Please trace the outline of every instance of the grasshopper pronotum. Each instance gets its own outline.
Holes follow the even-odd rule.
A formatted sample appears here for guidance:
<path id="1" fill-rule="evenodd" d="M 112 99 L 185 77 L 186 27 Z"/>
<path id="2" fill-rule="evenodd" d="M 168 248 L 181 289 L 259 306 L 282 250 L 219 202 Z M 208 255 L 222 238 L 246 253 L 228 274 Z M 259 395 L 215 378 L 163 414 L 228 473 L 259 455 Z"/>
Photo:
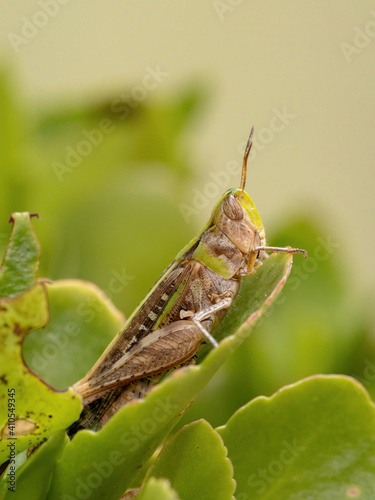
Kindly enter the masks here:
<path id="1" fill-rule="evenodd" d="M 209 333 L 223 318 L 238 292 L 242 276 L 251 275 L 267 256 L 267 251 L 307 254 L 304 250 L 266 246 L 263 223 L 251 199 L 245 190 L 248 157 L 252 144 L 253 128 L 244 153 L 240 187 L 226 192 L 213 210 L 210 220 L 197 237 L 192 240 L 177 256 L 156 282 L 144 300 L 130 317 L 123 330 L 119 332 L 87 375 L 73 386 L 82 395 L 84 407 L 80 420 L 69 429 L 72 436 L 79 429 L 93 427 L 97 422 L 99 428 L 124 404 L 132 399 L 142 397 L 153 384 L 168 370 L 179 365 L 191 362 L 203 340 L 207 339 L 216 348 L 217 342 Z"/>

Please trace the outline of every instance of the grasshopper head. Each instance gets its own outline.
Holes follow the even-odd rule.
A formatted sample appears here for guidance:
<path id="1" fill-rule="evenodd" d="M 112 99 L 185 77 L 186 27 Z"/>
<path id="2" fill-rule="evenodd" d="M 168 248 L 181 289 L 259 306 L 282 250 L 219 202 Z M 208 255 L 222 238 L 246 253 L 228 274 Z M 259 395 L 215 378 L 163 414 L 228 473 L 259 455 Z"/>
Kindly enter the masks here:
<path id="1" fill-rule="evenodd" d="M 252 138 L 254 129 L 252 128 L 245 150 L 242 168 L 241 183 L 239 189 L 233 189 L 226 192 L 215 208 L 212 215 L 212 219 L 215 224 L 246 257 L 247 267 L 247 273 L 251 274 L 256 260 L 258 256 L 258 252 L 254 250 L 256 247 L 265 246 L 265 234 L 263 224 L 259 214 L 250 196 L 245 192 L 245 188 L 247 169 L 247 162 L 252 144 Z"/>
<path id="2" fill-rule="evenodd" d="M 212 219 L 215 224 L 242 253 L 246 255 L 250 253 L 254 247 L 265 245 L 265 234 L 263 224 L 259 214 L 253 202 L 248 194 L 240 189 L 232 189 L 226 193 L 215 208 L 212 215 Z"/>

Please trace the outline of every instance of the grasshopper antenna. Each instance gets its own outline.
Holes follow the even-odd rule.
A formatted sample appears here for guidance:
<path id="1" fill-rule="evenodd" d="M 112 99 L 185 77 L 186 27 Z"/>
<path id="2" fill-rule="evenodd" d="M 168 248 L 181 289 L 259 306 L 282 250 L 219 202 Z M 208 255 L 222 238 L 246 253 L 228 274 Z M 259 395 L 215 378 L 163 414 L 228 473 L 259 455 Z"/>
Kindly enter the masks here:
<path id="1" fill-rule="evenodd" d="M 244 190 L 245 190 L 247 171 L 247 163 L 249 155 L 253 142 L 252 140 L 254 131 L 254 125 L 251 130 L 245 150 L 244 155 L 242 167 L 241 177 L 240 188 L 242 192 L 240 196 L 243 197 Z"/>

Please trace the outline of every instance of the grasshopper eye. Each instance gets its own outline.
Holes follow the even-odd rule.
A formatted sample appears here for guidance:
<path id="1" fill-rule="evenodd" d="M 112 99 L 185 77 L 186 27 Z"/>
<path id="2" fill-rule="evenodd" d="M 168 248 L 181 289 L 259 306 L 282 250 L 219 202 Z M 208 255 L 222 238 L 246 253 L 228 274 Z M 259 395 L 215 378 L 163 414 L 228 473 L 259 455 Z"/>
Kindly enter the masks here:
<path id="1" fill-rule="evenodd" d="M 223 211 L 226 216 L 232 220 L 236 220 L 237 221 L 243 219 L 243 210 L 242 208 L 234 196 L 230 194 L 224 199 L 222 207 Z"/>

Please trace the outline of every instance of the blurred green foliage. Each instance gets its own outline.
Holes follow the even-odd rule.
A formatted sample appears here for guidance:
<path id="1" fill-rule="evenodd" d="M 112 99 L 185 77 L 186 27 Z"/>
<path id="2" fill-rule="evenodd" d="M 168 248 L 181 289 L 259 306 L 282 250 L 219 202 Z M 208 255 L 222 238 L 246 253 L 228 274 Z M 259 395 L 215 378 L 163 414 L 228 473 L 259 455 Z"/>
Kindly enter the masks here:
<path id="1" fill-rule="evenodd" d="M 184 130 L 191 124 L 201 104 L 202 95 L 194 88 L 188 90 L 174 102 L 154 106 L 138 103 L 124 120 L 110 108 L 117 96 L 103 103 L 44 113 L 29 112 L 19 103 L 5 72 L 0 77 L 2 180 L 0 187 L 0 205 L 2 216 L 0 223 L 1 242 L 5 245 L 9 234 L 7 219 L 12 211 L 36 211 L 44 222 L 36 229 L 44 247 L 40 274 L 54 278 L 73 277 L 91 280 L 106 291 L 116 305 L 130 314 L 163 269 L 194 234 L 194 227 L 189 227 L 190 235 L 177 208 L 188 179 L 193 176 L 189 163 L 189 156 L 182 140 Z M 110 123 L 110 132 L 99 131 L 103 119 Z M 80 158 L 71 150 L 91 153 Z"/>
<path id="2" fill-rule="evenodd" d="M 205 93 L 198 87 L 192 86 L 168 101 L 155 104 L 151 96 L 141 103 L 129 103 L 130 112 L 126 118 L 112 109 L 115 95 L 101 102 L 45 111 L 30 110 L 15 92 L 6 71 L 0 75 L 1 132 L 0 137 L 2 172 L 0 187 L 0 245 L 5 245 L 9 235 L 8 216 L 14 211 L 38 212 L 44 224 L 34 223 L 43 249 L 40 274 L 53 278 L 81 278 L 93 282 L 103 289 L 120 309 L 129 315 L 162 271 L 199 228 L 187 225 L 178 207 L 181 200 L 187 203 L 191 184 L 199 187 L 201 181 L 192 166 L 193 161 L 188 145 L 188 132 L 196 123 L 204 105 Z M 279 300 L 246 343 L 231 357 L 184 417 L 183 423 L 204 417 L 214 426 L 223 424 L 236 409 L 259 394 L 269 395 L 282 386 L 316 373 L 343 373 L 357 376 L 371 394 L 375 396 L 375 338 L 368 294 L 355 301 L 345 279 L 345 270 L 339 257 L 341 249 L 329 244 L 331 234 L 322 220 L 307 216 L 285 219 L 285 225 L 267 239 L 271 244 L 292 245 L 309 250 L 309 259 L 296 256 L 291 276 Z M 77 150 L 85 153 L 77 157 Z"/>

